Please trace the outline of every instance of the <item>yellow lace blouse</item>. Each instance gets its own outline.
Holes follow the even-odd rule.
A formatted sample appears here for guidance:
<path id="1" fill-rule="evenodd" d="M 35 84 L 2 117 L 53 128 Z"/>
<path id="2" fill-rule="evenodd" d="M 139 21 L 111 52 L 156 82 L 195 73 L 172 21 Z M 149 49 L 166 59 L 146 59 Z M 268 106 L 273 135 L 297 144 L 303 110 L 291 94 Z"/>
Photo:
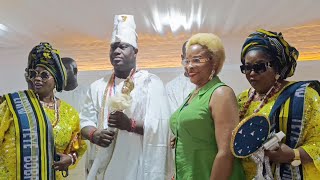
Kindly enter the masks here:
<path id="1" fill-rule="evenodd" d="M 57 124 L 53 129 L 56 148 L 58 153 L 65 153 L 76 152 L 79 158 L 83 155 L 87 147 L 85 142 L 81 140 L 80 133 L 80 122 L 79 118 L 78 113 L 75 109 L 64 101 L 60 101 L 60 120 Z M 16 163 L 15 131 L 12 115 L 5 101 L 0 106 L 0 180 L 9 179 L 16 179 L 15 171 Z M 55 114 L 53 109 L 44 108 L 52 124 L 55 120 Z M 63 179 L 61 172 L 57 171 L 56 174 L 57 179 Z"/>
<path id="2" fill-rule="evenodd" d="M 307 87 L 305 96 L 304 115 L 304 128 L 302 132 L 302 137 L 299 143 L 301 148 L 303 148 L 309 155 L 313 159 L 313 163 L 303 164 L 303 175 L 305 180 L 315 180 L 319 179 L 320 175 L 320 98 L 318 94 L 313 88 Z M 251 159 L 247 158 L 242 161 L 246 176 L 247 180 L 252 180 L 256 174 L 256 165 Z M 273 106 L 281 91 L 272 96 L 264 106 L 257 114 L 268 116 Z M 238 100 L 241 111 L 249 96 L 249 90 L 247 90 L 238 95 Z M 260 105 L 260 101 L 253 101 L 250 105 L 247 112 L 245 116 L 250 116 L 253 112 Z M 288 117 L 280 117 L 279 119 L 281 120 Z M 281 131 L 281 124 L 280 129 Z"/>

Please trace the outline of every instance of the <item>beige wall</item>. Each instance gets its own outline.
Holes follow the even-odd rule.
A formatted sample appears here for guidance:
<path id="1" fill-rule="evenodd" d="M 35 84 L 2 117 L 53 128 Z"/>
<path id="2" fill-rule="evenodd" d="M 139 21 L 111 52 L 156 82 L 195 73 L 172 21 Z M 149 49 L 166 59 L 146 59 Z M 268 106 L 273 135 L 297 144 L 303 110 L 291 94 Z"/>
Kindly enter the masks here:
<path id="1" fill-rule="evenodd" d="M 24 77 L 24 69 L 26 64 L 17 63 L 14 61 L 10 61 L 8 58 L 7 61 L 0 61 L 0 94 L 2 94 L 19 90 L 22 90 L 26 88 L 26 83 Z M 240 64 L 226 64 L 223 68 L 219 76 L 226 83 L 233 88 L 236 94 L 249 87 L 249 85 L 245 78 L 245 76 L 240 72 L 239 67 Z M 320 76 L 319 72 L 320 66 L 320 61 L 299 61 L 295 75 L 288 80 L 308 80 L 312 79 L 316 80 L 320 80 Z M 79 73 L 79 84 L 85 87 L 89 86 L 92 82 L 106 75 L 112 73 L 109 71 L 85 71 Z M 183 68 L 167 68 L 165 69 L 150 69 L 150 73 L 151 72 L 157 75 L 161 78 L 164 83 L 168 82 L 176 76 L 183 72 Z"/>

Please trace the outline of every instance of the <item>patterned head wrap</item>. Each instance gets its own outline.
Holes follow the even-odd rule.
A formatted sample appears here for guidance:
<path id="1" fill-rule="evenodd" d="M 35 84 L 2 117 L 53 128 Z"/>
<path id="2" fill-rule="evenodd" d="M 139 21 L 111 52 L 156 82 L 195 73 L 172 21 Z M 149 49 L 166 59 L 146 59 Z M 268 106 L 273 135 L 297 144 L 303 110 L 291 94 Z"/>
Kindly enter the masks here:
<path id="1" fill-rule="evenodd" d="M 66 71 L 64 66 L 62 63 L 60 56 L 60 52 L 57 50 L 52 48 L 50 44 L 45 42 L 41 42 L 41 43 L 33 48 L 29 54 L 28 61 L 28 70 L 30 69 L 34 69 L 37 67 L 42 67 L 49 71 L 50 73 L 54 78 L 56 86 L 56 91 L 61 92 L 64 88 L 66 84 Z"/>
<path id="2" fill-rule="evenodd" d="M 300 53 L 293 47 L 288 44 L 284 39 L 281 33 L 272 32 L 260 29 L 255 32 L 249 35 L 242 47 L 241 57 L 241 61 L 244 65 L 245 61 L 244 58 L 247 52 L 254 48 L 255 49 L 262 49 L 268 52 L 271 56 L 275 62 L 278 67 L 278 72 L 281 78 L 285 79 L 292 76 L 294 74 L 297 63 L 296 62 Z"/>

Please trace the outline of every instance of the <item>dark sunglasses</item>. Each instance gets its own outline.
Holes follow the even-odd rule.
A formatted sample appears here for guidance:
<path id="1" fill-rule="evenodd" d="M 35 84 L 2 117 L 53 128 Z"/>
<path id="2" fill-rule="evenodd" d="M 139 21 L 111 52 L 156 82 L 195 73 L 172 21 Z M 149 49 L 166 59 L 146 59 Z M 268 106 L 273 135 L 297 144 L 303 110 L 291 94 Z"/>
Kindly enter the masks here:
<path id="1" fill-rule="evenodd" d="M 240 69 L 243 74 L 248 74 L 252 72 L 250 71 L 253 71 L 258 74 L 264 73 L 267 69 L 267 68 L 271 68 L 272 66 L 271 62 L 261 62 L 263 63 L 259 63 L 251 65 L 242 65 L 241 64 Z"/>
<path id="2" fill-rule="evenodd" d="M 240 69 L 243 74 L 250 74 L 251 72 L 252 71 L 258 74 L 260 74 L 266 72 L 268 68 L 271 68 L 272 66 L 271 62 L 262 62 L 260 63 L 259 63 L 251 65 L 247 64 L 247 65 L 244 64 L 240 66 Z"/>
<path id="3" fill-rule="evenodd" d="M 44 82 L 48 81 L 51 78 L 53 78 L 50 73 L 46 70 L 44 70 L 40 72 L 37 71 L 33 69 L 30 69 L 28 74 L 28 78 L 29 80 L 34 81 L 35 78 L 39 76 L 42 80 Z"/>

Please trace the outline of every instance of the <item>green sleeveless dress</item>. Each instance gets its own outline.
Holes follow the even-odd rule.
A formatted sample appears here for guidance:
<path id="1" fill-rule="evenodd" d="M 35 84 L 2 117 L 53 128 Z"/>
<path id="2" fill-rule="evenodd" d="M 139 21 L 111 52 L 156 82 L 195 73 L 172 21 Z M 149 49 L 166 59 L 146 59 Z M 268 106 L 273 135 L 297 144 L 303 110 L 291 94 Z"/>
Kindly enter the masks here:
<path id="1" fill-rule="evenodd" d="M 182 106 L 175 112 L 173 114 L 170 119 L 170 127 L 176 138 L 175 160 L 176 170 L 176 180 L 209 180 L 210 178 L 213 162 L 218 151 L 215 135 L 215 129 L 210 110 L 209 105 L 212 93 L 220 86 L 225 86 L 218 77 L 214 77 L 211 81 L 201 88 L 199 92 L 188 105 L 186 103 L 190 96 L 186 100 Z M 232 177 L 229 179 L 236 180 L 240 180 L 245 179 L 245 177 L 243 169 L 239 159 L 235 159 L 234 164 Z"/>

